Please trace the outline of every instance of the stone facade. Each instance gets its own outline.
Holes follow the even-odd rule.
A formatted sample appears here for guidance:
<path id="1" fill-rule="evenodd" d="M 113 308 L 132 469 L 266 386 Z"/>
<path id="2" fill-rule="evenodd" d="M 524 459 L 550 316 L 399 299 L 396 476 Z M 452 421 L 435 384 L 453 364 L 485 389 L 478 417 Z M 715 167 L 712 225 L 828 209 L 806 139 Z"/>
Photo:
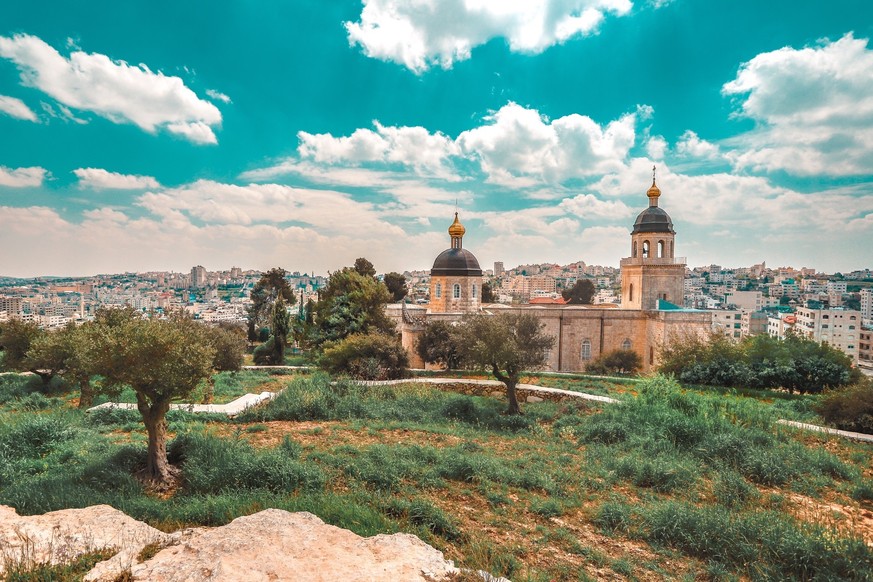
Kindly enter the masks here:
<path id="1" fill-rule="evenodd" d="M 461 251 L 461 238 L 465 232 L 457 217 L 449 230 L 453 248 L 443 252 L 435 262 L 430 287 L 431 299 L 427 308 L 397 304 L 387 307 L 388 315 L 398 324 L 413 367 L 424 367 L 414 348 L 417 339 L 427 322 L 438 320 L 458 320 L 468 313 L 526 312 L 536 314 L 544 324 L 544 330 L 555 338 L 555 346 L 549 354 L 546 370 L 560 372 L 583 372 L 588 363 L 605 353 L 620 349 L 632 349 L 640 355 L 644 373 L 657 367 L 660 347 L 674 336 L 709 333 L 712 324 L 710 312 L 678 309 L 659 309 L 658 299 L 681 306 L 684 295 L 685 260 L 674 256 L 675 233 L 669 217 L 657 204 L 660 192 L 653 180 L 652 187 L 648 190 L 649 207 L 638 216 L 631 238 L 631 256 L 621 261 L 622 309 L 614 309 L 585 306 L 481 305 L 480 298 L 482 277 L 476 260 L 469 251 Z"/>

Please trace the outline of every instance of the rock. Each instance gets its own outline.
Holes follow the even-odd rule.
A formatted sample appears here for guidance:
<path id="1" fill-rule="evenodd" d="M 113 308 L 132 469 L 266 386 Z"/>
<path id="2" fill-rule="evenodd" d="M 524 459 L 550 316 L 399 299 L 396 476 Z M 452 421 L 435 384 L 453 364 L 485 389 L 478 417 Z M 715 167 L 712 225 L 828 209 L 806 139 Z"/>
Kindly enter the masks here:
<path id="1" fill-rule="evenodd" d="M 528 395 L 530 396 L 527 396 L 526 401 L 528 403 L 534 403 L 543 402 L 543 398 L 532 395 Z"/>
<path id="2" fill-rule="evenodd" d="M 315 581 L 381 581 L 385 580 L 428 581 L 443 580 L 459 571 L 441 553 L 411 534 L 379 535 L 365 539 L 350 531 L 326 524 L 316 516 L 305 512 L 291 513 L 276 509 L 269 509 L 252 515 L 238 518 L 225 526 L 208 530 L 177 545 L 163 549 L 148 561 L 133 566 L 131 572 L 133 580 L 167 582 L 300 580 Z"/>
<path id="3" fill-rule="evenodd" d="M 13 508 L 0 505 L 0 578 L 9 564 L 23 564 L 28 567 L 40 564 L 59 564 L 68 562 L 77 556 L 102 550 L 111 550 L 117 552 L 113 558 L 98 565 L 110 580 L 133 564 L 144 546 L 154 543 L 162 544 L 171 542 L 172 537 L 126 515 L 122 512 L 107 505 L 99 505 L 81 509 L 67 509 L 34 516 L 19 516 Z"/>
<path id="4" fill-rule="evenodd" d="M 499 398 L 505 398 L 506 395 L 504 391 L 496 390 L 498 391 L 493 391 L 488 394 L 492 397 Z"/>

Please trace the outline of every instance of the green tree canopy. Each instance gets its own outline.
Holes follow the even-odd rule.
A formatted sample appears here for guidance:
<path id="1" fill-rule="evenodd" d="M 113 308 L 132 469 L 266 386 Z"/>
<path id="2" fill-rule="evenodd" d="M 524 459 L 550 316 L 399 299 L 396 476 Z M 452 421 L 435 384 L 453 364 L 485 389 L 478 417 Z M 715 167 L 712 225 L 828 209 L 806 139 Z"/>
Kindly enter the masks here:
<path id="1" fill-rule="evenodd" d="M 369 260 L 365 258 L 361 257 L 361 258 L 356 259 L 353 267 L 355 271 L 363 276 L 372 277 L 376 277 L 376 271 L 373 264 Z"/>
<path id="2" fill-rule="evenodd" d="M 572 288 L 562 291 L 562 297 L 570 304 L 591 304 L 595 293 L 595 287 L 591 280 L 587 279 L 578 279 Z"/>
<path id="3" fill-rule="evenodd" d="M 491 282 L 487 281 L 482 284 L 482 289 L 481 302 L 486 304 L 489 303 L 495 303 L 497 299 Z"/>
<path id="4" fill-rule="evenodd" d="M 282 296 L 287 306 L 294 305 L 296 297 L 286 278 L 287 272 L 281 268 L 273 268 L 263 274 L 250 293 L 250 297 L 253 302 L 248 311 L 248 337 L 252 342 L 258 339 L 257 331 L 259 327 L 271 324 L 272 307 L 277 297 Z"/>
<path id="5" fill-rule="evenodd" d="M 417 340 L 415 347 L 417 353 L 425 363 L 442 365 L 448 369 L 456 369 L 460 367 L 461 350 L 459 346 L 463 340 L 460 334 L 459 327 L 448 322 L 442 321 L 431 321 L 425 328 Z"/>
<path id="6" fill-rule="evenodd" d="M 26 357 L 31 345 L 36 339 L 45 334 L 35 323 L 22 321 L 17 319 L 11 319 L 3 324 L 2 331 L 0 331 L 0 347 L 3 351 L 3 358 L 2 363 L 3 369 L 10 371 L 25 371 L 29 369 Z"/>
<path id="7" fill-rule="evenodd" d="M 272 316 L 272 325 L 274 345 L 273 348 L 273 363 L 281 366 L 284 362 L 284 354 L 288 336 L 290 332 L 290 317 L 285 303 L 281 295 L 279 295 L 273 305 Z"/>
<path id="8" fill-rule="evenodd" d="M 392 302 L 400 302 L 407 294 L 406 279 L 404 275 L 394 272 L 386 273 L 383 281 L 391 296 Z"/>
<path id="9" fill-rule="evenodd" d="M 548 354 L 555 342 L 554 338 L 543 331 L 544 325 L 536 315 L 525 313 L 502 313 L 496 316 L 486 315 L 475 315 L 463 320 L 459 330 L 462 340 L 459 345 L 463 362 L 479 369 L 489 371 L 506 386 L 508 402 L 508 414 L 521 414 L 516 394 L 516 387 L 523 371 L 541 368 L 547 363 Z"/>
<path id="10" fill-rule="evenodd" d="M 619 349 L 605 353 L 587 365 L 586 371 L 593 374 L 615 374 L 626 375 L 635 374 L 642 366 L 642 360 L 638 353 L 632 350 Z"/>
<path id="11" fill-rule="evenodd" d="M 28 367 L 53 375 L 58 374 L 80 389 L 79 408 L 86 409 L 92 406 L 95 393 L 90 379 L 94 373 L 92 360 L 94 323 L 87 323 L 77 327 L 73 322 L 62 329 L 39 336 L 31 345 L 26 358 Z"/>
<path id="12" fill-rule="evenodd" d="M 96 326 L 92 355 L 93 370 L 103 377 L 101 391 L 116 393 L 127 385 L 135 391 L 138 410 L 142 416 L 148 436 L 148 454 L 144 476 L 160 486 L 165 486 L 172 481 L 173 473 L 166 456 L 167 423 L 166 414 L 172 401 L 189 396 L 201 382 L 210 376 L 216 351 L 200 323 L 183 317 L 173 317 L 167 320 L 149 319 L 133 316 L 123 319 L 112 313 L 112 325 L 104 324 Z"/>
<path id="13" fill-rule="evenodd" d="M 350 335 L 358 333 L 364 334 L 374 331 L 385 333 L 396 333 L 395 327 L 385 314 L 384 307 L 390 300 L 390 295 L 386 287 L 371 276 L 361 274 L 354 268 L 347 267 L 339 271 L 332 273 L 314 310 L 314 323 L 311 339 L 316 346 L 321 346 L 324 342 L 341 340 Z"/>

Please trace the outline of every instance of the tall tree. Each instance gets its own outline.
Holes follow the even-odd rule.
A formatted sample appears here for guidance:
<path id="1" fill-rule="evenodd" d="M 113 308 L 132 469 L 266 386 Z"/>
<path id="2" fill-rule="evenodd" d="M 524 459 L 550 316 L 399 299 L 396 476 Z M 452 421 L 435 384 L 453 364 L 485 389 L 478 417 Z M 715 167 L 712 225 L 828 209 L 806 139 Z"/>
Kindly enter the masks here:
<path id="1" fill-rule="evenodd" d="M 141 415 L 148 435 L 148 454 L 144 476 L 159 486 L 165 486 L 172 482 L 173 472 L 166 456 L 167 427 L 166 415 L 173 400 L 188 397 L 212 372 L 215 350 L 199 322 L 179 317 L 162 320 L 131 317 L 123 320 L 115 320 L 112 325 L 103 324 L 97 326 L 92 357 L 95 372 L 103 377 L 102 390 L 115 394 L 127 385 L 136 392 L 137 408 Z"/>
<path id="2" fill-rule="evenodd" d="M 595 288 L 592 282 L 587 279 L 580 279 L 569 289 L 562 291 L 562 297 L 570 304 L 578 305 L 579 304 L 591 304 L 595 293 Z"/>
<path id="3" fill-rule="evenodd" d="M 353 267 L 355 271 L 364 276 L 375 277 L 376 273 L 374 266 L 368 259 L 362 257 L 355 260 L 354 267 Z"/>
<path id="4" fill-rule="evenodd" d="M 481 300 L 483 304 L 491 303 L 495 303 L 497 299 L 491 282 L 487 281 L 482 284 L 482 293 Z"/>
<path id="5" fill-rule="evenodd" d="M 258 339 L 257 331 L 261 326 L 269 325 L 272 313 L 273 304 L 278 296 L 282 296 L 287 306 L 295 304 L 296 297 L 286 278 L 287 272 L 281 268 L 273 268 L 263 274 L 250 293 L 250 297 L 253 302 L 248 311 L 248 334 L 249 340 L 254 341 Z"/>
<path id="6" fill-rule="evenodd" d="M 541 368 L 547 363 L 548 353 L 554 345 L 555 341 L 553 337 L 543 332 L 545 326 L 536 315 L 525 313 L 502 313 L 495 316 L 485 315 L 475 315 L 464 320 L 461 326 L 460 334 L 464 339 L 459 345 L 463 361 L 477 368 L 488 370 L 506 386 L 508 403 L 507 414 L 521 414 L 516 394 L 516 387 L 523 371 Z"/>
<path id="7" fill-rule="evenodd" d="M 395 327 L 385 313 L 384 307 L 390 299 L 390 295 L 386 287 L 371 276 L 361 274 L 354 268 L 346 267 L 339 271 L 332 273 L 314 309 L 314 323 L 311 339 L 316 346 L 321 346 L 324 342 L 340 340 L 354 333 L 367 333 L 371 331 L 377 331 L 385 333 L 396 333 Z"/>
<path id="8" fill-rule="evenodd" d="M 408 291 L 406 285 L 406 279 L 404 275 L 394 272 L 386 273 L 383 281 L 392 297 L 392 302 L 399 302 L 407 295 Z"/>
<path id="9" fill-rule="evenodd" d="M 272 328 L 273 332 L 274 348 L 272 360 L 275 365 L 282 365 L 284 362 L 284 354 L 288 335 L 290 331 L 290 317 L 284 301 L 281 295 L 279 295 L 273 305 L 272 318 Z"/>

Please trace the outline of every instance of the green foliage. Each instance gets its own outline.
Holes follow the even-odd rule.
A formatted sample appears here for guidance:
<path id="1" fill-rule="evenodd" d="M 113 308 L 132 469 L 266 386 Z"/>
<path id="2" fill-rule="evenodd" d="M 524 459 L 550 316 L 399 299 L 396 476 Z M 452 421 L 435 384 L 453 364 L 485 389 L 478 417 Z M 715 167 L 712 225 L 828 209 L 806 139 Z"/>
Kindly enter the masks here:
<path id="1" fill-rule="evenodd" d="M 284 354 L 288 336 L 290 331 L 290 317 L 284 301 L 281 294 L 280 294 L 273 303 L 272 314 L 271 318 L 273 334 L 272 338 L 274 343 L 273 348 L 272 360 L 275 365 L 282 365 L 284 362 Z"/>
<path id="2" fill-rule="evenodd" d="M 434 321 L 429 323 L 422 332 L 417 340 L 415 347 L 417 353 L 424 362 L 441 365 L 449 369 L 456 369 L 460 367 L 461 345 L 463 339 L 457 327 L 446 321 Z"/>
<path id="3" fill-rule="evenodd" d="M 422 527 L 431 533 L 441 536 L 449 541 L 459 541 L 462 537 L 461 531 L 449 516 L 439 508 L 424 500 L 415 499 L 410 501 L 394 498 L 387 502 L 385 506 L 385 512 L 392 517 L 408 520 L 412 524 Z"/>
<path id="4" fill-rule="evenodd" d="M 99 562 L 110 559 L 116 552 L 111 549 L 92 552 L 74 557 L 70 561 L 59 564 L 40 563 L 36 564 L 25 561 L 6 564 L 4 581 L 9 582 L 80 582 L 87 573 Z"/>
<path id="5" fill-rule="evenodd" d="M 596 291 L 594 285 L 590 279 L 578 279 L 572 288 L 562 290 L 562 297 L 566 300 L 568 304 L 576 305 L 581 304 L 591 304 Z"/>
<path id="6" fill-rule="evenodd" d="M 484 304 L 492 303 L 496 302 L 497 298 L 495 295 L 493 287 L 491 282 L 487 281 L 482 283 L 481 298 L 481 302 Z"/>
<path id="7" fill-rule="evenodd" d="M 11 319 L 3 324 L 2 330 L 0 330 L 0 347 L 3 351 L 2 365 L 4 370 L 11 371 L 23 371 L 28 369 L 28 364 L 26 357 L 32 343 L 45 334 L 35 323 Z"/>
<path id="8" fill-rule="evenodd" d="M 273 268 L 263 274 L 250 293 L 250 297 L 253 302 L 248 311 L 248 339 L 252 341 L 258 340 L 258 329 L 269 323 L 273 308 L 273 304 L 280 295 L 287 305 L 293 305 L 296 300 L 293 289 L 291 289 L 286 278 L 287 272 L 281 268 Z"/>
<path id="9" fill-rule="evenodd" d="M 873 380 L 867 378 L 855 384 L 844 388 L 828 391 L 819 402 L 817 410 L 827 423 L 840 429 L 871 434 L 873 430 Z"/>
<path id="10" fill-rule="evenodd" d="M 362 276 L 367 277 L 375 278 L 376 272 L 373 264 L 365 258 L 361 257 L 356 259 L 353 268 L 356 272 Z"/>
<path id="11" fill-rule="evenodd" d="M 606 375 L 616 374 L 623 375 L 631 375 L 637 373 L 642 366 L 642 360 L 636 351 L 619 349 L 603 354 L 591 362 L 586 367 L 586 371 L 591 374 Z"/>
<path id="12" fill-rule="evenodd" d="M 376 332 L 365 334 L 353 334 L 339 341 L 327 342 L 323 345 L 323 351 L 318 361 L 321 368 L 335 375 L 347 375 L 357 379 L 368 380 L 381 380 L 402 378 L 409 365 L 407 352 L 395 336 Z"/>
<path id="13" fill-rule="evenodd" d="M 253 360 L 255 365 L 275 365 L 274 359 L 276 342 L 273 336 L 270 336 L 267 341 L 257 346 L 253 351 Z"/>
<path id="14" fill-rule="evenodd" d="M 244 329 L 236 325 L 218 325 L 220 326 L 207 328 L 209 338 L 215 350 L 215 356 L 213 362 L 213 368 L 217 371 L 239 371 L 243 364 L 246 347 L 246 337 Z"/>
<path id="15" fill-rule="evenodd" d="M 408 291 L 406 284 L 406 279 L 404 275 L 395 272 L 391 272 L 384 275 L 383 282 L 391 295 L 391 302 L 399 302 L 407 295 Z"/>
<path id="16" fill-rule="evenodd" d="M 363 275 L 354 268 L 348 267 L 331 274 L 326 287 L 322 290 L 320 298 L 314 309 L 314 326 L 311 332 L 311 339 L 318 348 L 326 342 L 341 340 L 353 334 L 366 334 L 372 331 L 384 333 L 395 333 L 394 324 L 390 321 L 385 313 L 384 307 L 391 298 L 386 286 L 369 275 Z"/>
<path id="17" fill-rule="evenodd" d="M 467 365 L 490 372 L 507 387 L 508 405 L 508 414 L 520 414 L 515 388 L 523 371 L 536 369 L 546 365 L 549 350 L 554 346 L 555 339 L 543 331 L 544 325 L 536 315 L 525 313 L 503 313 L 496 315 L 476 315 L 465 318 L 462 322 L 457 333 L 465 339 L 457 344 L 461 355 L 461 360 Z"/>
<path id="18" fill-rule="evenodd" d="M 747 386 L 753 388 L 785 388 L 790 392 L 817 393 L 829 387 L 843 386 L 858 378 L 852 367 L 851 358 L 838 349 L 797 334 L 789 334 L 783 341 L 764 334 L 744 338 L 738 344 L 718 333 L 706 338 L 695 335 L 674 338 L 661 348 L 661 372 L 674 375 L 684 383 L 724 386 Z"/>

